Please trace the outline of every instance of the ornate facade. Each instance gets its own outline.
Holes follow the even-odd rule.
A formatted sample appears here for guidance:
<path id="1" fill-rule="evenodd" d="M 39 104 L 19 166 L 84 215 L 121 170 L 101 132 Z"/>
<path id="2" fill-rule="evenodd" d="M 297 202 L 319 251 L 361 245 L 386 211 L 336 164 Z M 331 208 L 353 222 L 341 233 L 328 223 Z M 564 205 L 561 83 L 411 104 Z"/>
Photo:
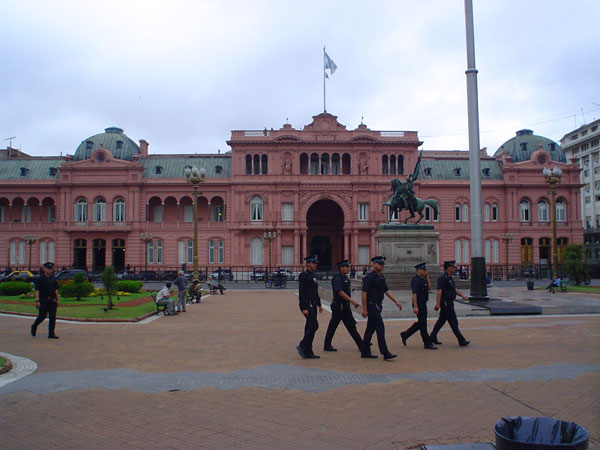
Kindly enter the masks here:
<path id="1" fill-rule="evenodd" d="M 199 261 L 202 266 L 300 266 L 307 254 L 318 254 L 324 267 L 348 257 L 356 264 L 367 264 L 376 250 L 374 235 L 377 225 L 387 220 L 381 206 L 390 194 L 390 181 L 395 178 L 404 179 L 415 165 L 421 144 L 416 131 L 373 131 L 363 124 L 349 131 L 333 114 L 321 113 L 300 130 L 286 123 L 279 130 L 233 131 L 227 142 L 232 151 L 222 154 L 150 154 L 147 141 L 136 143 L 116 127 L 82 141 L 72 157 L 31 157 L 10 148 L 0 152 L 0 253 L 3 266 L 28 267 L 30 250 L 32 268 L 52 259 L 58 266 L 83 266 L 97 271 L 107 265 L 170 269 L 192 263 L 193 203 L 191 186 L 183 179 L 186 167 L 203 167 L 208 171 L 199 196 Z M 557 212 L 559 245 L 583 241 L 580 207 L 579 165 L 567 162 L 559 144 L 522 129 L 490 158 L 481 150 L 485 253 L 488 265 L 550 262 L 551 231 L 548 190 L 541 169 L 555 165 L 564 171 L 558 190 Z M 470 259 L 469 161 L 467 151 L 424 151 L 415 193 L 421 199 L 435 199 L 440 206 L 439 215 L 428 207 L 422 222 L 433 223 L 440 236 L 437 246 L 438 260 L 454 259 L 467 266 Z M 511 232 L 514 240 L 506 247 L 501 240 L 501 234 Z M 274 241 L 265 240 L 264 231 L 277 232 Z M 139 238 L 141 233 L 151 233 L 153 238 L 146 243 Z M 28 244 L 24 235 L 35 235 L 35 242 Z"/>

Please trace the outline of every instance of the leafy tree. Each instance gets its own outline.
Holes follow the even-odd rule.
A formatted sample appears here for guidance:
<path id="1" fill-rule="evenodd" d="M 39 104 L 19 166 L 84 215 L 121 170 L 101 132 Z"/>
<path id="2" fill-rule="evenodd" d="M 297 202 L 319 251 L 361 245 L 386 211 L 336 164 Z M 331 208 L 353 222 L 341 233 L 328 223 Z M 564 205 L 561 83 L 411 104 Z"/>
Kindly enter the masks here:
<path id="1" fill-rule="evenodd" d="M 107 266 L 102 273 L 101 278 L 105 290 L 108 297 L 108 310 L 113 309 L 112 296 L 116 294 L 117 290 L 116 289 L 118 279 L 113 266 Z"/>
<path id="2" fill-rule="evenodd" d="M 563 263 L 566 274 L 568 275 L 569 279 L 574 280 L 577 285 L 587 276 L 587 269 L 585 263 L 585 255 L 584 246 L 581 244 L 569 244 L 565 246 L 563 256 Z"/>
<path id="3" fill-rule="evenodd" d="M 90 282 L 85 279 L 85 275 L 82 273 L 76 273 L 73 278 L 73 282 L 71 287 L 73 295 L 76 296 L 77 300 L 81 302 L 81 297 L 87 296 L 94 291 L 94 287 Z"/>

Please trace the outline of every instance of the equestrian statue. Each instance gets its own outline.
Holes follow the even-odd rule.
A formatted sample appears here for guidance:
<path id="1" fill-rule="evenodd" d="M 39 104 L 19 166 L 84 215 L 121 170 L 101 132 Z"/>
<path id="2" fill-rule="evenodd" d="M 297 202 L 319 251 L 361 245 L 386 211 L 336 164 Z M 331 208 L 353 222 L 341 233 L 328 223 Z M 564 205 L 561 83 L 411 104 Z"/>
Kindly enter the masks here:
<path id="1" fill-rule="evenodd" d="M 414 196 L 413 183 L 418 179 L 422 155 L 421 151 L 413 173 L 408 175 L 404 183 L 398 179 L 391 180 L 391 189 L 393 193 L 389 196 L 388 201 L 382 203 L 382 214 L 386 205 L 388 208 L 388 219 L 386 224 L 390 222 L 393 217 L 395 212 L 398 212 L 398 217 L 402 210 L 407 209 L 411 215 L 404 220 L 404 225 L 411 219 L 415 217 L 415 212 L 420 215 L 415 224 L 418 224 L 424 217 L 423 211 L 425 206 L 429 206 L 433 209 L 435 214 L 438 214 L 439 210 L 437 202 L 432 199 L 423 200 Z"/>

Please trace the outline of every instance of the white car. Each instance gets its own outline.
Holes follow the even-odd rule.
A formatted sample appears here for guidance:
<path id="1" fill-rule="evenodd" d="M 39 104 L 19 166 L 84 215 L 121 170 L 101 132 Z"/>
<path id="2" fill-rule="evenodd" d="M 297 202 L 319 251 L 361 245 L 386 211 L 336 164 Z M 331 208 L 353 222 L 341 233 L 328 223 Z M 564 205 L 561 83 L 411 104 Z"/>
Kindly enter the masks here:
<path id="1" fill-rule="evenodd" d="M 282 268 L 283 269 L 279 269 L 279 274 L 277 270 L 275 270 L 271 273 L 271 277 L 274 277 L 278 275 L 284 276 L 286 280 L 292 280 L 296 279 L 292 271 L 288 269 Z"/>

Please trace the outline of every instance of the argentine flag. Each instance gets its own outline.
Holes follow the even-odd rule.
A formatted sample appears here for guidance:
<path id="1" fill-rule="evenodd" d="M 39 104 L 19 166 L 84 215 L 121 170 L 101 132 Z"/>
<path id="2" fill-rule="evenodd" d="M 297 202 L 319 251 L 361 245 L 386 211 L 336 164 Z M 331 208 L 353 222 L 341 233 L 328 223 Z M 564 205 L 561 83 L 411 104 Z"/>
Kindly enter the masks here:
<path id="1" fill-rule="evenodd" d="M 324 50 L 324 70 L 330 69 L 330 74 L 334 74 L 337 68 L 337 66 L 334 62 Z M 329 78 L 326 72 L 324 77 Z"/>

